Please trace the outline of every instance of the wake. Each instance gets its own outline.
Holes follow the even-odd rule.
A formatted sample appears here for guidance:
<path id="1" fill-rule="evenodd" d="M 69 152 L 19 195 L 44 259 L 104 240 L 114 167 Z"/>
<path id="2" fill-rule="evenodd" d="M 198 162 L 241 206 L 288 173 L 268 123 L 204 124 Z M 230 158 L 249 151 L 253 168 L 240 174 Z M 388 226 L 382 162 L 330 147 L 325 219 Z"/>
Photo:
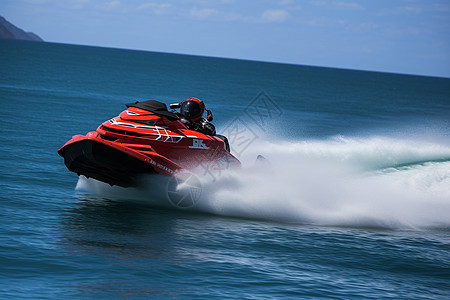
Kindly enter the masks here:
<path id="1" fill-rule="evenodd" d="M 195 185 L 180 184 L 179 188 L 189 193 L 195 192 L 198 197 L 194 203 L 179 201 L 185 206 L 180 209 L 200 211 L 218 215 L 320 225 L 392 228 L 450 228 L 450 147 L 442 144 L 393 139 L 384 137 L 362 138 L 335 137 L 327 140 L 311 140 L 298 142 L 258 140 L 239 157 L 244 166 L 238 170 L 217 170 L 199 169 L 195 175 L 198 180 Z M 77 188 L 93 193 L 125 200 L 138 200 L 155 206 L 174 207 L 174 203 L 167 196 L 167 187 L 172 185 L 167 178 L 155 177 L 149 178 L 144 187 L 139 189 L 127 189 L 116 187 L 80 177 Z M 257 154 L 263 154 L 271 164 L 254 164 Z"/>

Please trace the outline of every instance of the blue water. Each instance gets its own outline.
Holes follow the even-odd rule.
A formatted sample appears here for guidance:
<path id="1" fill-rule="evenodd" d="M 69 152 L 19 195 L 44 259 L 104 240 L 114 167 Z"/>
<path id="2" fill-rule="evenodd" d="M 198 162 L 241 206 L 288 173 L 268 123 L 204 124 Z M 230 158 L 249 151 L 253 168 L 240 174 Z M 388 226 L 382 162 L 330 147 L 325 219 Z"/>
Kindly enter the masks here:
<path id="1" fill-rule="evenodd" d="M 72 298 L 236 299 L 450 299 L 450 79 L 346 70 L 56 44 L 0 40 L 0 99 L 1 103 L 0 200 L 0 299 Z M 70 173 L 56 152 L 73 134 L 84 134 L 125 109 L 124 104 L 137 100 L 157 99 L 167 103 L 179 101 L 189 97 L 199 97 L 213 110 L 218 131 L 229 136 L 233 152 L 244 163 L 241 170 L 204 170 L 198 174 L 202 192 L 195 207 L 180 210 L 168 204 L 164 185 L 137 189 L 113 187 Z M 255 158 L 259 153 L 267 157 L 269 165 L 255 166 Z"/>

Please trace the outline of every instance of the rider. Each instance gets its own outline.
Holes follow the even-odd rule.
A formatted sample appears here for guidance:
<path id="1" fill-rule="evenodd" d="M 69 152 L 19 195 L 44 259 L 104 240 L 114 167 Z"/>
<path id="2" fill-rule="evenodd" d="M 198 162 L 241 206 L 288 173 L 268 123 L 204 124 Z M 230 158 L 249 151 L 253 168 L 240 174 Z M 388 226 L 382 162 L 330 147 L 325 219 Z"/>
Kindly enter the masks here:
<path id="1" fill-rule="evenodd" d="M 203 133 L 207 135 L 216 135 L 216 131 L 214 125 L 210 123 L 213 119 L 211 111 L 206 109 L 204 102 L 196 98 L 188 98 L 179 104 L 181 114 L 180 119 L 183 124 L 190 129 L 196 131 Z M 206 110 L 208 114 L 207 119 L 201 118 Z"/>

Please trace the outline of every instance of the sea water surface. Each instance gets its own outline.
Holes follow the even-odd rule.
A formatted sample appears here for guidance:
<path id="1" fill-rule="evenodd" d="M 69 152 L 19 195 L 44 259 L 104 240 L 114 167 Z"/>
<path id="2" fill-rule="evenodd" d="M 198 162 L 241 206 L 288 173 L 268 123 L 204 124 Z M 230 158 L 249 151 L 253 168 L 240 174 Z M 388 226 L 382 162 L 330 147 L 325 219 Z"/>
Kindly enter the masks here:
<path id="1" fill-rule="evenodd" d="M 0 299 L 81 298 L 231 299 L 450 299 L 450 79 L 336 69 L 70 45 L 0 40 L 0 110 L 1 114 L 0 155 Z M 233 153 L 244 163 L 240 170 L 206 168 L 196 175 L 201 184 L 201 194 L 193 207 L 179 209 L 167 201 L 167 185 L 156 185 L 150 180 L 146 188 L 126 189 L 107 185 L 70 173 L 56 152 L 73 135 L 86 133 L 125 109 L 124 103 L 153 99 L 169 104 L 198 96 L 213 111 L 218 132 L 229 136 Z M 260 154 L 267 158 L 268 164 L 255 165 L 255 157 Z"/>

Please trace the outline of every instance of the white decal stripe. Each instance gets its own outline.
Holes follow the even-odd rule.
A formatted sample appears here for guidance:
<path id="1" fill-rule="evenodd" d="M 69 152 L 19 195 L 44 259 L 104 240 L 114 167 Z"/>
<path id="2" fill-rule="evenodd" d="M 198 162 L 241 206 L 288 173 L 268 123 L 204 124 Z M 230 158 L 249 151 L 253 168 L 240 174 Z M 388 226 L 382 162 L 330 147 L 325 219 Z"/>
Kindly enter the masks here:
<path id="1" fill-rule="evenodd" d="M 149 129 L 153 130 L 157 132 L 157 134 L 149 133 L 145 133 L 142 135 L 151 135 L 156 136 L 158 137 L 152 140 L 156 140 L 164 142 L 176 143 L 180 142 L 183 138 L 183 136 L 175 135 L 171 135 L 166 129 L 166 128 L 158 126 L 150 126 L 140 125 L 123 122 L 117 122 L 114 118 L 110 120 L 111 125 L 115 125 L 129 127 L 139 129 Z M 145 138 L 148 139 L 150 138 Z"/>

